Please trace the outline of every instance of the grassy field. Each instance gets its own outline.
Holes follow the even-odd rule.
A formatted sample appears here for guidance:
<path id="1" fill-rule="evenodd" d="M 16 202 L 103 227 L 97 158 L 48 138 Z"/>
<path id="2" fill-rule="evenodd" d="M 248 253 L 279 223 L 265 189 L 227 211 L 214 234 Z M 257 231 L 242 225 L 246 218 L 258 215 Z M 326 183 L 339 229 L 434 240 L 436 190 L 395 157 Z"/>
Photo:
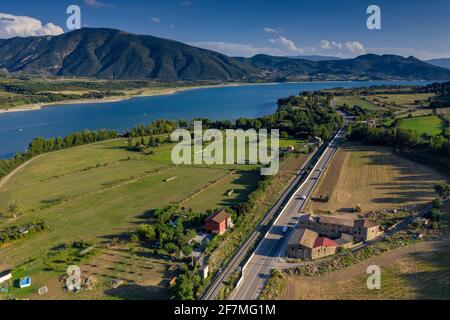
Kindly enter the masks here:
<path id="1" fill-rule="evenodd" d="M 155 154 L 145 155 L 127 150 L 128 141 L 119 139 L 60 151 L 42 156 L 33 160 L 0 188 L 0 229 L 20 225 L 33 221 L 45 221 L 50 228 L 23 239 L 0 246 L 0 270 L 24 265 L 14 276 L 32 276 L 33 284 L 31 288 L 21 291 L 13 291 L 14 298 L 36 297 L 36 289 L 45 284 L 52 288 L 47 298 L 73 298 L 61 291 L 62 284 L 55 280 L 61 275 L 61 271 L 45 271 L 49 253 L 62 245 L 83 239 L 100 245 L 135 229 L 136 225 L 146 221 L 154 210 L 176 203 L 204 214 L 207 210 L 241 204 L 255 188 L 260 176 L 258 165 L 176 166 L 171 163 L 171 152 L 173 145 L 163 145 L 155 149 Z M 127 248 L 121 248 L 121 255 L 115 256 L 114 250 L 101 252 L 91 260 L 83 262 L 83 268 L 97 276 L 100 284 L 115 277 L 129 279 L 129 292 L 111 292 L 101 285 L 91 295 L 96 298 L 121 298 L 131 295 L 135 298 L 145 297 L 150 299 L 167 298 L 167 283 L 172 273 L 166 271 L 167 260 L 152 256 L 149 252 L 125 252 Z M 16 218 L 12 218 L 9 211 L 12 204 L 18 207 Z M 281 143 L 294 144 L 298 142 L 291 139 Z M 177 178 L 167 183 L 167 178 Z"/>
<path id="2" fill-rule="evenodd" d="M 426 116 L 422 117 L 419 117 L 404 119 L 401 122 L 399 126 L 404 129 L 413 130 L 421 134 L 427 133 L 425 134 L 433 135 L 440 134 L 445 127 L 445 123 L 437 116 Z"/>
<path id="3" fill-rule="evenodd" d="M 380 107 L 375 104 L 362 99 L 357 97 L 343 97 L 338 99 L 337 104 L 339 106 L 341 106 L 345 104 L 351 107 L 356 106 L 358 106 L 369 111 L 374 111 L 382 109 L 385 109 Z"/>
<path id="4" fill-rule="evenodd" d="M 7 213 L 10 205 L 14 203 L 21 209 L 17 219 L 4 220 L 1 227 L 5 228 L 12 225 L 20 225 L 37 219 L 45 221 L 50 228 L 26 239 L 2 245 L 0 256 L 0 269 L 13 268 L 32 259 L 38 258 L 36 264 L 26 270 L 28 275 L 32 274 L 35 284 L 32 289 L 36 290 L 38 284 L 47 283 L 48 277 L 56 277 L 50 273 L 42 273 L 43 265 L 39 261 L 45 258 L 48 252 L 61 244 L 83 239 L 99 243 L 120 235 L 132 229 L 154 210 L 172 203 L 178 203 L 221 179 L 230 175 L 238 166 L 213 168 L 209 167 L 175 166 L 170 163 L 170 145 L 165 145 L 156 150 L 155 155 L 147 156 L 126 150 L 126 140 L 116 140 L 66 150 L 46 155 L 33 161 L 0 189 L 0 212 Z M 225 203 L 233 205 L 245 200 L 247 195 L 254 189 L 257 176 L 250 166 L 240 166 L 239 172 L 220 182 L 221 189 L 210 188 L 207 193 L 209 197 L 201 194 L 198 199 L 194 198 L 196 208 L 203 210 L 221 207 Z M 223 190 L 236 189 L 236 194 L 232 197 L 228 197 Z M 174 181 L 164 182 L 170 177 L 178 177 Z M 157 263 L 154 270 L 158 270 Z"/>
<path id="5" fill-rule="evenodd" d="M 434 96 L 434 94 L 391 94 L 387 95 L 377 95 L 366 97 L 370 100 L 378 104 L 380 103 L 383 104 L 403 107 L 410 106 L 422 106 L 420 105 L 427 106 L 428 104 L 428 100 Z"/>
<path id="6" fill-rule="evenodd" d="M 240 171 L 238 172 L 234 172 L 226 176 L 214 184 L 208 187 L 208 188 L 193 196 L 193 198 L 181 203 L 181 205 L 186 207 L 191 208 L 195 211 L 204 212 L 209 209 L 213 209 L 219 207 L 230 207 L 243 202 L 246 200 L 251 190 L 255 190 L 259 176 L 259 172 Z"/>
<path id="7" fill-rule="evenodd" d="M 308 208 L 312 211 L 331 211 L 339 213 L 349 213 L 357 204 L 361 204 L 364 212 L 377 211 L 377 210 L 399 208 L 403 206 L 419 205 L 430 201 L 435 197 L 434 186 L 439 183 L 445 181 L 446 177 L 433 170 L 395 155 L 388 148 L 354 145 L 348 145 L 338 152 L 335 159 L 327 169 L 325 177 L 314 192 L 316 196 L 329 195 L 331 200 L 327 203 L 312 202 Z"/>

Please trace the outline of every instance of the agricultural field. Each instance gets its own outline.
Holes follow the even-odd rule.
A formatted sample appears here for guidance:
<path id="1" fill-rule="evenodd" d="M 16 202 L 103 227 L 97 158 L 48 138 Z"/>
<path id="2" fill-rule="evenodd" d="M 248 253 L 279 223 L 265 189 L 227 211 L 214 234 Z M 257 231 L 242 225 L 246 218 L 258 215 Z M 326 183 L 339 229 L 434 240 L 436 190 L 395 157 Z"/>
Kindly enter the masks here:
<path id="1" fill-rule="evenodd" d="M 388 95 L 370 95 L 365 98 L 369 100 L 376 104 L 381 104 L 394 107 L 422 106 L 424 107 L 429 105 L 429 99 L 435 96 L 434 94 L 390 94 Z"/>
<path id="2" fill-rule="evenodd" d="M 450 241 L 441 242 L 425 242 L 394 250 L 342 270 L 315 277 L 300 277 L 290 276 L 283 280 L 285 289 L 280 298 L 290 300 L 382 300 L 433 299 L 446 300 L 450 299 Z M 371 265 L 377 265 L 381 267 L 381 290 L 368 290 L 366 269 Z"/>
<path id="3" fill-rule="evenodd" d="M 57 262 L 56 269 L 48 260 L 44 263 L 46 267 L 43 271 L 42 265 L 38 262 L 34 264 L 29 264 L 27 270 L 20 270 L 12 275 L 16 278 L 32 275 L 32 286 L 26 289 L 12 288 L 9 294 L 9 298 L 28 298 L 34 300 L 63 300 L 67 299 L 76 300 L 86 300 L 105 299 L 120 300 L 125 299 L 138 300 L 151 298 L 166 300 L 170 298 L 168 288 L 170 280 L 175 276 L 175 272 L 171 271 L 172 263 L 166 259 L 153 255 L 150 250 L 134 245 L 130 246 L 135 249 L 130 251 L 130 247 L 117 245 L 103 250 L 93 257 L 80 261 L 72 261 L 80 266 L 82 273 L 90 275 L 95 280 L 95 285 L 92 290 L 76 294 L 64 292 L 64 283 L 60 278 L 65 272 L 67 257 L 57 254 L 51 263 Z M 111 287 L 109 283 L 117 278 L 126 281 L 124 285 L 118 288 Z M 40 296 L 36 289 L 47 285 L 48 294 Z"/>
<path id="4" fill-rule="evenodd" d="M 446 176 L 426 167 L 393 154 L 389 148 L 365 146 L 355 144 L 346 146 L 339 150 L 330 166 L 326 169 L 326 173 L 318 187 L 314 192 L 315 197 L 329 196 L 331 200 L 327 203 L 311 202 L 308 210 L 318 213 L 331 211 L 335 213 L 347 214 L 353 210 L 357 204 L 361 204 L 363 212 L 377 211 L 385 209 L 398 209 L 404 206 L 419 206 L 432 200 L 436 197 L 434 190 L 435 185 L 448 180 Z"/>
<path id="5" fill-rule="evenodd" d="M 412 118 L 402 119 L 399 125 L 400 128 L 410 130 L 416 131 L 420 135 L 425 133 L 429 135 L 435 135 L 440 134 L 447 125 L 437 116 L 424 116 L 422 117 L 418 117 Z"/>
<path id="6" fill-rule="evenodd" d="M 358 97 L 349 96 L 347 97 L 343 97 L 338 99 L 336 103 L 337 106 L 341 106 L 345 104 L 349 106 L 350 107 L 358 106 L 368 111 L 385 110 L 385 108 L 378 106 L 375 104 Z"/>
<path id="7" fill-rule="evenodd" d="M 437 110 L 438 114 L 445 115 L 446 115 L 450 114 L 450 107 L 446 108 L 438 108 Z"/>
<path id="8" fill-rule="evenodd" d="M 28 290 L 12 290 L 12 297 L 37 299 L 36 290 L 46 284 L 51 290 L 46 298 L 74 298 L 61 291 L 63 284 L 56 280 L 64 273 L 64 267 L 73 262 L 97 277 L 98 289 L 86 294 L 96 298 L 122 298 L 132 296 L 137 299 L 144 297 L 149 299 L 167 298 L 167 284 L 173 274 L 167 270 L 170 261 L 140 247 L 132 250 L 127 247 L 103 247 L 108 243 L 120 238 L 140 224 L 146 222 L 155 210 L 174 204 L 193 209 L 193 213 L 201 213 L 221 207 L 240 205 L 254 189 L 260 178 L 258 165 L 190 166 L 174 166 L 171 161 L 172 144 L 166 144 L 154 149 L 154 153 L 149 155 L 128 150 L 128 141 L 119 139 L 64 150 L 36 157 L 0 186 L 0 231 L 12 226 L 20 226 L 38 221 L 44 221 L 48 228 L 24 238 L 0 246 L 0 270 L 14 269 L 14 277 L 31 276 L 34 282 Z M 84 258 L 78 257 L 79 251 L 66 246 L 81 240 L 92 243 L 100 251 L 92 257 Z M 110 291 L 103 284 L 116 277 L 126 279 L 130 290 L 123 292 Z"/>

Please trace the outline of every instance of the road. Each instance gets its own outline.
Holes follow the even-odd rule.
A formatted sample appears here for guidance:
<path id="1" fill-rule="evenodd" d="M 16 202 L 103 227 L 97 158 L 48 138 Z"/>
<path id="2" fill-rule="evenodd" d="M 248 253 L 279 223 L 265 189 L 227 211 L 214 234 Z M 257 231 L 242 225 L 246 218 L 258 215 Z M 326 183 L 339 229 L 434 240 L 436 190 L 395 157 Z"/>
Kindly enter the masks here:
<path id="1" fill-rule="evenodd" d="M 230 298 L 232 300 L 257 300 L 271 274 L 272 270 L 279 260 L 284 257 L 289 239 L 297 224 L 299 216 L 310 198 L 323 173 L 339 147 L 345 133 L 342 129 L 329 144 L 326 148 L 323 154 L 307 178 L 296 191 L 282 211 L 243 269 L 242 277 L 237 287 L 233 292 Z M 290 227 L 287 233 L 281 232 L 286 225 Z"/>
<path id="2" fill-rule="evenodd" d="M 293 193 L 300 184 L 305 175 L 304 169 L 308 167 L 310 163 L 315 161 L 320 150 L 316 154 L 312 155 L 305 163 L 303 167 L 298 171 L 297 176 L 286 189 L 279 198 L 277 202 L 266 215 L 258 227 L 251 235 L 237 250 L 237 251 L 221 272 L 213 281 L 211 285 L 203 296 L 201 300 L 214 300 L 220 291 L 224 282 L 231 274 L 237 270 L 249 253 L 253 246 L 263 233 L 263 230 L 268 227 L 275 216 L 277 214 L 281 211 L 283 207 L 289 200 Z"/>

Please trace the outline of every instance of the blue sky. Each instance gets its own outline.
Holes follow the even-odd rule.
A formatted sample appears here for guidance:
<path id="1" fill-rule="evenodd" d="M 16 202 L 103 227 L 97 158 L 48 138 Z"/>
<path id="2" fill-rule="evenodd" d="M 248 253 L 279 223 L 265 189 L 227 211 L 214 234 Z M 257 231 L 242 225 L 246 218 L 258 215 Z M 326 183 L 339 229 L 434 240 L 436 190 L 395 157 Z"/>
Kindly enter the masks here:
<path id="1" fill-rule="evenodd" d="M 249 56 L 259 53 L 278 55 L 307 55 L 314 54 L 350 57 L 365 53 L 392 53 L 406 56 L 413 55 L 423 59 L 442 57 L 450 57 L 450 0 L 444 0 L 322 0 L 318 1 L 292 0 L 126 0 L 33 0 L 15 0 L 0 3 L 0 38 L 28 35 L 56 34 L 66 31 L 66 7 L 71 4 L 78 4 L 81 8 L 83 26 L 116 28 L 135 33 L 148 34 L 177 40 L 187 43 L 219 51 L 232 56 Z M 366 8 L 374 3 L 381 8 L 382 18 L 382 30 L 368 30 L 366 26 L 367 15 Z"/>

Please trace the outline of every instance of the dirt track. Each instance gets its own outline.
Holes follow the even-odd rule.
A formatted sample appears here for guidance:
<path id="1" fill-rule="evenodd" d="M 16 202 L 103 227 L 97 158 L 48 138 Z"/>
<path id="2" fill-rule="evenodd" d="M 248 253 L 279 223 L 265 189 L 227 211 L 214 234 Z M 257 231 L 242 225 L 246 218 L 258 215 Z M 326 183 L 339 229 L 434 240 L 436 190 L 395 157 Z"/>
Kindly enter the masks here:
<path id="1" fill-rule="evenodd" d="M 3 186 L 6 185 L 9 180 L 14 177 L 17 173 L 23 169 L 31 163 L 37 159 L 43 156 L 44 155 L 40 155 L 40 156 L 35 157 L 24 163 L 15 169 L 7 175 L 0 180 L 0 191 L 2 191 Z"/>

